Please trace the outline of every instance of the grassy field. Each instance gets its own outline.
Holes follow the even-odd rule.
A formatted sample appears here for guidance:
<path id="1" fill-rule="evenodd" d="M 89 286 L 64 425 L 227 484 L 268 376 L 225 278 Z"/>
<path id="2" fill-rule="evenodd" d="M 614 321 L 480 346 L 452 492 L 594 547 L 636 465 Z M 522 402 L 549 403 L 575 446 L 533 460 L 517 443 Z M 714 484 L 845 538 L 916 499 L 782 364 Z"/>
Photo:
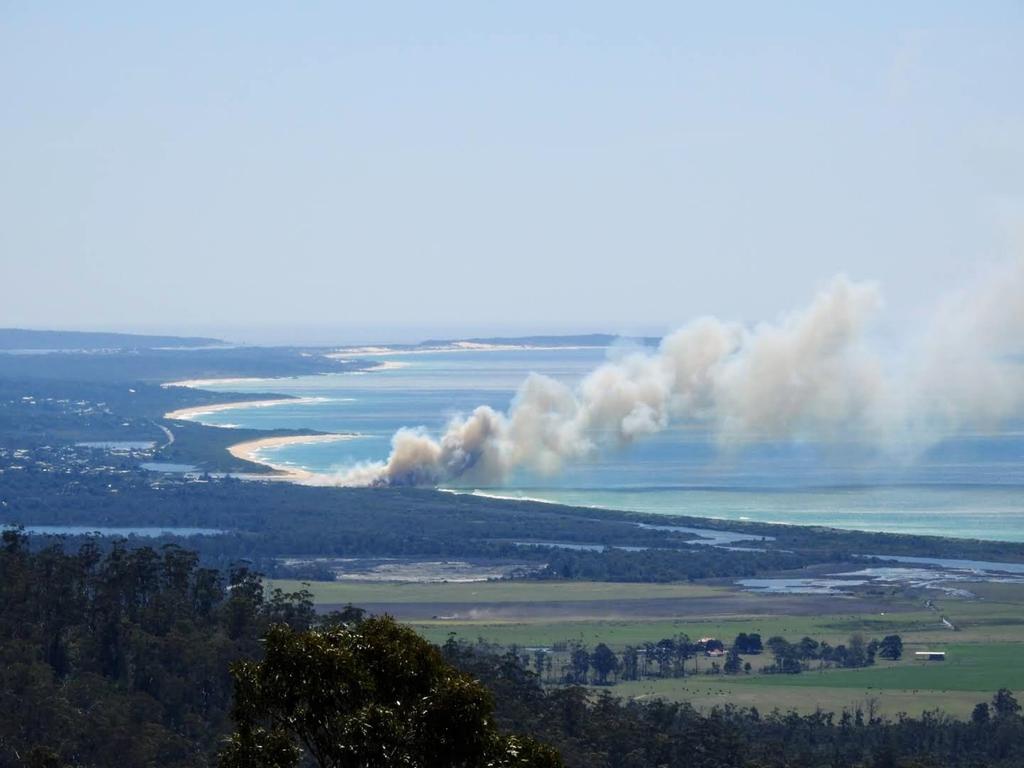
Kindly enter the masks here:
<path id="1" fill-rule="evenodd" d="M 757 674 L 758 669 L 772 661 L 770 654 L 747 657 L 756 672 L 734 677 L 700 674 L 678 679 L 657 679 L 621 683 L 603 689 L 617 696 L 687 701 L 702 709 L 725 703 L 804 712 L 873 706 L 880 714 L 917 713 L 935 708 L 966 718 L 976 703 L 988 700 L 1000 686 L 1024 693 L 1024 584 L 965 584 L 980 598 L 972 600 L 935 595 L 907 594 L 865 596 L 854 600 L 819 596 L 776 599 L 739 592 L 729 587 L 692 584 L 643 584 L 520 581 L 511 582 L 416 584 L 376 583 L 315 583 L 309 586 L 318 605 L 354 604 L 375 606 L 376 610 L 423 608 L 418 617 L 405 619 L 429 640 L 441 643 L 452 633 L 469 641 L 481 639 L 504 646 L 549 647 L 561 642 L 578 641 L 592 647 L 602 641 L 616 650 L 681 634 L 696 638 L 712 635 L 729 643 L 740 632 L 758 632 L 765 639 L 777 634 L 795 642 L 805 635 L 837 645 L 857 631 L 869 639 L 897 633 L 904 639 L 905 657 L 898 662 L 883 662 L 864 670 L 814 669 L 795 675 Z M 665 600 L 677 600 L 679 616 L 645 615 L 645 609 Z M 917 662 L 912 653 L 926 649 L 947 651 L 946 662 Z M 429 618 L 434 606 L 449 608 L 464 606 L 457 620 Z M 516 604 L 514 618 L 495 619 L 488 610 Z M 574 612 L 582 605 L 592 606 L 596 617 L 580 620 Z M 271 582 L 286 591 L 302 588 L 301 582 Z M 620 610 L 634 611 L 627 619 L 613 614 Z M 700 659 L 699 668 L 706 672 L 711 661 Z M 941 622 L 944 616 L 956 626 L 955 631 Z M 714 609 L 715 615 L 699 613 L 706 608 Z"/>
<path id="2" fill-rule="evenodd" d="M 675 680 L 657 680 L 623 683 L 606 689 L 615 695 L 642 700 L 657 698 L 673 701 L 686 701 L 702 711 L 727 704 L 757 708 L 762 712 L 794 710 L 806 714 L 820 710 L 838 713 L 858 707 L 865 711 L 873 705 L 877 713 L 891 717 L 904 713 L 916 716 L 925 711 L 937 709 L 956 717 L 967 718 L 977 703 L 991 700 L 992 690 L 966 691 L 952 691 L 835 687 L 821 685 L 810 688 L 794 686 L 756 686 L 718 676 L 714 677 L 701 676 Z"/>
<path id="3" fill-rule="evenodd" d="M 989 644 L 985 643 L 930 645 L 928 649 L 945 651 L 947 655 L 944 662 L 917 661 L 913 656 L 916 646 L 908 646 L 904 658 L 897 663 L 883 664 L 863 669 L 812 671 L 794 675 L 767 675 L 749 676 L 742 684 L 776 688 L 781 686 L 796 687 L 833 687 L 867 689 L 886 689 L 950 691 L 994 691 L 1003 686 L 1024 692 L 1024 666 L 1021 662 L 1024 643 Z"/>
<path id="4" fill-rule="evenodd" d="M 656 621 L 549 621 L 496 623 L 487 621 L 469 622 L 427 621 L 411 623 L 422 635 L 436 642 L 443 639 L 453 632 L 466 639 L 475 640 L 481 638 L 489 642 L 508 645 L 543 646 L 566 640 L 581 640 L 592 645 L 602 641 L 619 652 L 626 646 L 684 634 L 692 638 L 715 637 L 730 641 L 741 632 L 757 632 L 766 638 L 776 635 L 797 639 L 804 636 L 811 636 L 834 643 L 843 642 L 855 631 L 880 635 L 895 633 L 914 627 L 945 637 L 950 633 L 942 628 L 934 614 L 929 612 L 887 614 L 880 623 L 875 618 L 855 615 L 793 616 L 740 616 L 725 619 Z"/>
<path id="5" fill-rule="evenodd" d="M 733 593 L 729 588 L 698 585 L 687 583 L 654 584 L 598 582 L 520 581 L 504 581 L 453 583 L 338 582 L 303 582 L 291 580 L 271 580 L 267 585 L 291 592 L 305 587 L 313 593 L 314 602 L 318 604 L 445 603 L 477 603 L 583 601 L 626 601 L 642 599 L 712 597 L 725 597 Z"/>
<path id="6" fill-rule="evenodd" d="M 907 647 L 908 655 L 898 662 L 883 662 L 874 667 L 849 670 L 834 669 L 818 671 L 814 670 L 795 675 L 742 675 L 737 677 L 697 675 L 679 679 L 651 680 L 621 683 L 610 689 L 616 695 L 641 699 L 654 697 L 687 702 L 704 709 L 719 704 L 730 703 L 761 708 L 811 712 L 817 709 L 837 711 L 858 706 L 865 708 L 871 700 L 880 713 L 892 716 L 901 712 L 916 714 L 926 710 L 939 709 L 956 716 L 967 717 L 977 702 L 990 700 L 994 692 L 1002 687 L 1024 692 L 1024 666 L 1019 663 L 1024 643 L 989 644 L 979 643 L 957 643 L 933 647 L 947 652 L 946 662 L 922 662 L 913 658 L 914 647 Z M 747 657 L 757 666 L 759 657 Z"/>

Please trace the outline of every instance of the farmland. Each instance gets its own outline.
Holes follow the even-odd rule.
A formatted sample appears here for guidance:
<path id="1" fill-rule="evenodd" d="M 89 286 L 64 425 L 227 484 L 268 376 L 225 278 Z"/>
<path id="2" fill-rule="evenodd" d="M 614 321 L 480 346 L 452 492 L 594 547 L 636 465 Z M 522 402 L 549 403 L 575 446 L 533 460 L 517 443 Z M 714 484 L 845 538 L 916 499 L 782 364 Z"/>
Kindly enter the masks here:
<path id="1" fill-rule="evenodd" d="M 819 708 L 836 712 L 857 707 L 890 715 L 940 708 L 952 715 L 967 718 L 976 702 L 987 700 L 1001 686 L 1024 692 L 1024 666 L 1018 663 L 1024 644 L 1024 585 L 991 583 L 967 584 L 978 598 L 934 597 L 935 593 L 899 591 L 882 596 L 752 595 L 721 584 L 631 584 L 592 582 L 418 584 L 317 582 L 307 585 L 322 608 L 351 602 L 395 615 L 438 644 L 453 634 L 460 639 L 523 649 L 562 647 L 575 642 L 591 648 L 603 642 L 616 651 L 669 637 L 719 637 L 729 644 L 739 632 L 758 632 L 764 639 L 777 635 L 794 642 L 805 636 L 836 645 L 858 632 L 868 638 L 898 633 L 904 639 L 904 658 L 895 662 L 880 659 L 875 666 L 857 669 L 819 668 L 815 661 L 801 674 L 764 674 L 760 670 L 773 662 L 770 652 L 742 656 L 752 672 L 735 676 L 708 674 L 710 659 L 690 659 L 685 677 L 626 681 L 598 688 L 626 698 L 687 701 L 702 709 L 723 703 L 809 712 Z M 923 649 L 947 651 L 946 662 L 920 662 L 912 654 Z M 301 588 L 301 582 L 272 582 L 286 591 Z M 556 668 L 565 660 L 556 654 Z M 956 630 L 941 621 L 946 616 Z"/>

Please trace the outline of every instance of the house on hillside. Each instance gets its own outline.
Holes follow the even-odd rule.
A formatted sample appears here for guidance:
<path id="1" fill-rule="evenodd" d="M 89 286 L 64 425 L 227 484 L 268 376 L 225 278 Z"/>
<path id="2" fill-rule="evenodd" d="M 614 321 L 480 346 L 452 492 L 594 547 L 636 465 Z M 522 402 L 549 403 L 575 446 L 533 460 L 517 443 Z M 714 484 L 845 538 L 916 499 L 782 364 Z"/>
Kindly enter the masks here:
<path id="1" fill-rule="evenodd" d="M 944 661 L 946 656 L 945 652 L 939 651 L 919 651 L 915 653 L 915 659 L 923 661 Z"/>

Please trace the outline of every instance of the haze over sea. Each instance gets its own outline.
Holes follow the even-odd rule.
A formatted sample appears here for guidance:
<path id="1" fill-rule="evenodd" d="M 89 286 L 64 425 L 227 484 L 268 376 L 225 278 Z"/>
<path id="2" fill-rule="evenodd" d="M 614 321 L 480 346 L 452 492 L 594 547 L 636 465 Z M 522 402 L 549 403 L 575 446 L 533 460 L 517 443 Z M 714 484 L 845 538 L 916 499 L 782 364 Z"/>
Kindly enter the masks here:
<path id="1" fill-rule="evenodd" d="M 686 424 L 568 465 L 557 475 L 545 476 L 520 470 L 503 487 L 447 486 L 453 490 L 646 512 L 918 534 L 1024 541 L 1024 426 L 1017 422 L 997 432 L 962 434 L 939 443 L 911 461 L 898 462 L 872 448 L 852 443 L 762 442 L 727 451 L 718 448 L 704 427 Z M 203 388 L 223 391 L 274 392 L 314 399 L 266 408 L 237 408 L 197 416 L 205 424 L 254 428 L 305 428 L 331 432 L 355 432 L 359 438 L 342 442 L 292 445 L 262 449 L 260 459 L 313 472 L 338 474 L 358 463 L 386 459 L 394 432 L 401 427 L 422 426 L 437 434 L 452 416 L 485 404 L 505 411 L 522 379 L 530 372 L 543 373 L 573 385 L 607 357 L 605 348 L 442 351 L 377 356 L 380 361 L 400 364 L 372 372 L 213 384 Z"/>

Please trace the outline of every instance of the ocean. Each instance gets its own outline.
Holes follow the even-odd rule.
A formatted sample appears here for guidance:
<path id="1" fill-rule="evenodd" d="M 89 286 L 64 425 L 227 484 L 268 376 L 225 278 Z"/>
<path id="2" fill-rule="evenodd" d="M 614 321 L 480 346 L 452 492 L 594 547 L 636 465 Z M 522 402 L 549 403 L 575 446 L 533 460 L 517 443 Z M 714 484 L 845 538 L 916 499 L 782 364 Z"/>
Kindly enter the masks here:
<path id="1" fill-rule="evenodd" d="M 1024 541 L 1024 424 L 1016 423 L 991 433 L 957 435 L 910 459 L 898 460 L 862 444 L 763 442 L 726 451 L 718 448 L 707 432 L 690 424 L 676 427 L 632 444 L 614 447 L 584 461 L 568 465 L 555 477 L 521 471 L 501 487 L 451 486 L 449 490 L 635 511 L 891 532 Z M 387 365 L 375 371 L 203 385 L 212 390 L 287 394 L 304 398 L 302 402 L 255 408 L 234 408 L 197 416 L 205 424 L 254 428 L 307 428 L 330 432 L 359 433 L 357 439 L 331 443 L 289 445 L 264 449 L 259 456 L 274 463 L 329 474 L 340 473 L 358 463 L 386 459 L 392 434 L 400 427 L 424 427 L 436 434 L 452 416 L 483 404 L 505 411 L 521 381 L 532 371 L 574 383 L 606 358 L 607 350 L 588 348 L 442 351 L 376 356 Z"/>

